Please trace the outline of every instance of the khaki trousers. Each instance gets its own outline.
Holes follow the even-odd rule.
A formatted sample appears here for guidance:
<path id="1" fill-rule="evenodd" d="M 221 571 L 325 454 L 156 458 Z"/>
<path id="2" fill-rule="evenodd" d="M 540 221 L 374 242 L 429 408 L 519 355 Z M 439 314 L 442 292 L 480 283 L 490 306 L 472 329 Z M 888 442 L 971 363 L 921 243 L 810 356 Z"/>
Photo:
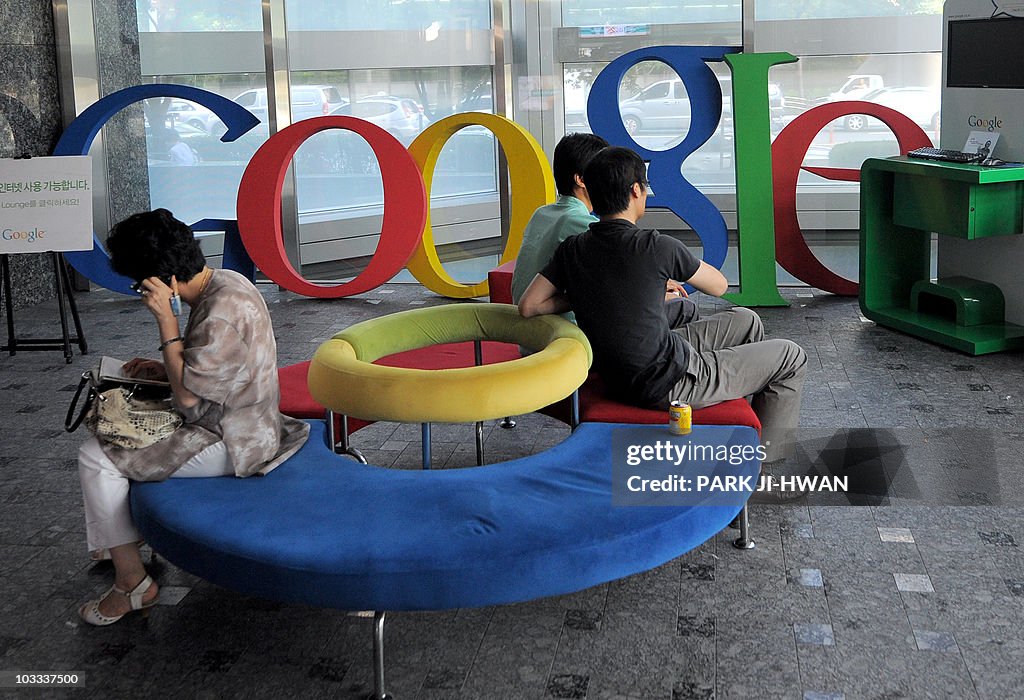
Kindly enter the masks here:
<path id="1" fill-rule="evenodd" d="M 804 350 L 794 342 L 783 339 L 764 340 L 763 324 L 755 312 L 742 307 L 736 307 L 672 329 L 692 346 L 686 372 L 670 392 L 670 401 L 680 401 L 699 408 L 742 397 L 751 397 L 751 405 L 762 424 L 762 442 L 766 449 L 766 462 L 775 461 L 789 455 L 799 417 L 801 392 L 806 372 L 807 359 Z"/>

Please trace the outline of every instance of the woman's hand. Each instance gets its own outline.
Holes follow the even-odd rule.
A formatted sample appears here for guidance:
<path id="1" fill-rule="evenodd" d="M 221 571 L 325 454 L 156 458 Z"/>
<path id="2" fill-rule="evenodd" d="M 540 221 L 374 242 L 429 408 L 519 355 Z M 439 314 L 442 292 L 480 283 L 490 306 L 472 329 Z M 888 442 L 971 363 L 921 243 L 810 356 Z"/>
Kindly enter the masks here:
<path id="1" fill-rule="evenodd" d="M 184 369 L 184 343 L 179 326 L 179 321 L 171 306 L 171 298 L 178 295 L 178 284 L 175 276 L 171 276 L 171 286 L 166 285 L 158 277 L 151 277 L 142 281 L 141 291 L 143 302 L 157 320 L 159 329 L 160 350 L 163 354 L 163 365 L 176 405 L 181 408 L 190 408 L 198 404 L 200 399 L 183 386 Z"/>
<path id="2" fill-rule="evenodd" d="M 178 294 L 176 277 L 171 276 L 171 286 L 167 285 L 156 276 L 143 279 L 140 291 L 143 302 L 161 325 L 172 323 L 177 328 L 177 319 L 172 309 L 171 298 Z"/>
<path id="3" fill-rule="evenodd" d="M 155 360 L 143 358 L 135 358 L 125 363 L 122 368 L 125 374 L 129 377 L 155 381 L 167 381 L 168 377 L 166 369 L 162 362 Z"/>
<path id="4" fill-rule="evenodd" d="M 172 275 L 170 287 L 157 277 L 150 277 L 142 281 L 141 290 L 143 301 L 158 322 L 160 338 L 159 348 L 163 355 L 163 366 L 176 406 L 183 409 L 192 408 L 200 402 L 200 398 L 184 387 L 184 352 L 185 342 L 180 332 L 179 321 L 171 302 L 172 297 L 177 297 L 178 311 L 180 312 L 180 299 L 177 279 Z"/>

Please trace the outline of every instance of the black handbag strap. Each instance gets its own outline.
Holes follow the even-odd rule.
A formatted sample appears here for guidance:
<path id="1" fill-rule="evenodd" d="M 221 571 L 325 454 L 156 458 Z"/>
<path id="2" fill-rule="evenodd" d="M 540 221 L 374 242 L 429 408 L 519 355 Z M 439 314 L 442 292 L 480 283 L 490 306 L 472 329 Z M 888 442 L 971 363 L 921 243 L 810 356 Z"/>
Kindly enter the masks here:
<path id="1" fill-rule="evenodd" d="M 70 404 L 65 418 L 64 427 L 67 432 L 73 432 L 78 428 L 85 418 L 92 404 L 97 399 L 97 392 L 94 384 L 93 373 L 90 371 L 82 374 L 81 379 L 73 398 Z M 75 410 L 81 396 L 86 386 L 90 387 L 86 398 L 76 418 Z"/>

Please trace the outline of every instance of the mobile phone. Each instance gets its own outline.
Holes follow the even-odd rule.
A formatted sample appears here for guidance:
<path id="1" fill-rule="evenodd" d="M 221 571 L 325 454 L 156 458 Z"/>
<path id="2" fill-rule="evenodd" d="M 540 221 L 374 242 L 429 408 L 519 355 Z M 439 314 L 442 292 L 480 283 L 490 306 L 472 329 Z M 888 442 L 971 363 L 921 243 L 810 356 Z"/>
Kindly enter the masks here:
<path id="1" fill-rule="evenodd" d="M 172 294 L 169 300 L 170 305 L 172 312 L 174 316 L 180 316 L 181 312 L 181 302 L 179 294 Z"/>

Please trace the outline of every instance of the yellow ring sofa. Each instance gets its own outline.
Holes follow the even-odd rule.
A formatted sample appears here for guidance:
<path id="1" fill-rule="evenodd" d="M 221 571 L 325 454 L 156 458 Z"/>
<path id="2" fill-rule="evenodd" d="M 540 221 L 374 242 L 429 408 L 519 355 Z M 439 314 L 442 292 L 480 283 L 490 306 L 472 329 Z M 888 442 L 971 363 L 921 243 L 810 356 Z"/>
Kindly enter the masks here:
<path id="1" fill-rule="evenodd" d="M 439 422 L 475 422 L 531 412 L 569 396 L 585 381 L 593 358 L 588 340 L 575 325 L 555 315 L 523 319 L 514 306 L 502 304 L 462 303 L 405 311 L 355 324 L 321 345 L 313 357 L 307 378 L 312 398 L 333 412 L 369 420 L 424 423 Z M 515 343 L 536 351 L 527 357 L 507 362 L 455 369 L 431 370 L 390 367 L 371 363 L 386 355 L 443 343 L 451 343 L 475 340 Z"/>

